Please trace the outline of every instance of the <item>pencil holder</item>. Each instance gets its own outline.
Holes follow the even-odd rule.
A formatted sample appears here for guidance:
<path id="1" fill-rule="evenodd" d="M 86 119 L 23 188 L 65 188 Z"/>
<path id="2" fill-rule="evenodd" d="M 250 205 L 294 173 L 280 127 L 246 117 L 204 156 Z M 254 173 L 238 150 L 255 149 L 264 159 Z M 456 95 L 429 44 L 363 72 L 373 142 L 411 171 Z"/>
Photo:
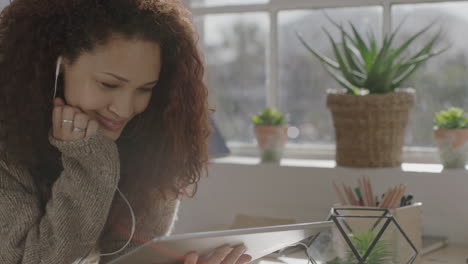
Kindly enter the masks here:
<path id="1" fill-rule="evenodd" d="M 391 212 L 387 209 L 355 207 L 332 208 L 329 219 L 335 223 L 335 228 L 328 232 L 323 232 L 316 236 L 312 242 L 308 252 L 312 263 L 341 264 L 410 264 L 417 263 L 418 250 L 410 238 Z"/>

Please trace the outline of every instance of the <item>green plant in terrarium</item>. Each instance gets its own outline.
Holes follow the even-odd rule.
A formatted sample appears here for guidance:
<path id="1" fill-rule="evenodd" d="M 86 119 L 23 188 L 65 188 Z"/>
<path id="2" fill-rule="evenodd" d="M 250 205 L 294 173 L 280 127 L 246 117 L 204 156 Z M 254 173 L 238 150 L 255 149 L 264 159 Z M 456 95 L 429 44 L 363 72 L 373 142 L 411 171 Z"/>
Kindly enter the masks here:
<path id="1" fill-rule="evenodd" d="M 418 51 L 411 55 L 405 53 L 414 41 L 429 30 L 434 25 L 432 23 L 404 40 L 402 44 L 394 48 L 393 45 L 399 31 L 403 22 L 392 32 L 384 36 L 382 43 L 378 45 L 374 32 L 368 31 L 367 38 L 357 31 L 356 26 L 349 22 L 350 28 L 350 32 L 346 31 L 343 25 L 337 23 L 327 16 L 330 21 L 340 32 L 340 42 L 332 38 L 331 34 L 325 28 L 323 29 L 330 40 L 334 55 L 335 60 L 325 56 L 314 50 L 304 39 L 299 32 L 297 36 L 306 49 L 321 61 L 328 73 L 350 94 L 358 95 L 370 93 L 375 93 L 379 94 L 391 92 L 401 87 L 402 83 L 410 77 L 424 62 L 446 50 L 434 51 L 434 46 L 441 37 L 441 30 L 429 39 Z"/>
<path id="2" fill-rule="evenodd" d="M 255 125 L 276 126 L 285 125 L 286 121 L 286 117 L 282 113 L 275 109 L 271 108 L 265 108 L 257 115 L 252 116 L 251 118 L 253 122 Z"/>
<path id="3" fill-rule="evenodd" d="M 391 258 L 395 256 L 394 252 L 390 251 L 390 243 L 384 240 L 379 240 L 376 244 L 367 258 L 365 264 L 381 264 L 390 263 Z M 375 239 L 378 234 L 374 231 L 368 231 L 364 232 L 355 232 L 350 234 L 349 237 L 352 243 L 356 248 L 360 256 L 364 256 L 370 246 Z M 359 262 L 356 258 L 353 252 L 349 250 L 346 255 L 346 260 L 342 260 L 338 258 L 333 259 L 332 261 L 328 261 L 327 264 L 358 264 Z"/>
<path id="4" fill-rule="evenodd" d="M 334 259 L 330 261 L 326 262 L 326 264 L 345 264 L 341 259 L 337 257 L 337 258 Z"/>
<path id="5" fill-rule="evenodd" d="M 453 107 L 446 110 L 443 110 L 439 112 L 434 115 L 434 124 L 436 129 L 464 129 L 468 128 L 468 117 L 464 112 L 464 110 L 460 108 Z"/>
<path id="6" fill-rule="evenodd" d="M 367 264 L 383 264 L 387 263 L 394 254 L 390 249 L 389 251 L 390 243 L 384 240 L 379 240 L 374 247 L 368 257 L 366 261 Z M 375 239 L 378 234 L 374 231 L 367 231 L 365 232 L 355 232 L 350 235 L 350 239 L 358 252 L 362 257 L 366 253 L 371 244 Z M 358 262 L 352 252 L 348 252 L 348 256 L 349 264 L 357 264 Z"/>

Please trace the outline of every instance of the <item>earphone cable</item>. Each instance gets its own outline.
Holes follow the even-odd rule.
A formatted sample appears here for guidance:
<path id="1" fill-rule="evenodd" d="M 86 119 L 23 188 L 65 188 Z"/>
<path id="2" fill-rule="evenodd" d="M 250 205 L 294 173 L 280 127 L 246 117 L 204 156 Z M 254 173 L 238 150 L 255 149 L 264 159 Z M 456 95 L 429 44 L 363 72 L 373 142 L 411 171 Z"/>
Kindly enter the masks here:
<path id="1" fill-rule="evenodd" d="M 132 222 L 131 233 L 128 240 L 124 246 L 123 246 L 118 250 L 114 252 L 101 254 L 98 256 L 108 256 L 117 254 L 124 250 L 129 244 L 131 242 L 135 232 L 136 222 L 134 212 L 132 207 L 130 203 L 125 196 L 120 190 L 117 186 L 117 190 L 126 203 L 129 209 L 131 214 Z M 81 264 L 83 260 L 85 260 L 89 255 L 92 250 L 92 248 L 86 255 L 85 257 L 80 259 L 80 261 L 76 264 Z"/>

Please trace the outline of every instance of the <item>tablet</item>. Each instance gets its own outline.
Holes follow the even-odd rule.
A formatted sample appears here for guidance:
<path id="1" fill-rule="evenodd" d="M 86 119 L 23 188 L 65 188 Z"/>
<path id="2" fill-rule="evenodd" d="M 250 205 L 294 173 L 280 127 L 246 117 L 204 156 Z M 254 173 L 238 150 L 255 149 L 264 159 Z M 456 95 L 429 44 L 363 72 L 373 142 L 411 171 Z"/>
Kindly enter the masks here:
<path id="1" fill-rule="evenodd" d="M 189 252 L 196 252 L 200 255 L 211 253 L 214 249 L 224 245 L 236 246 L 243 243 L 247 248 L 246 254 L 252 255 L 252 261 L 286 247 L 313 236 L 322 231 L 329 230 L 332 226 L 332 221 L 320 222 L 252 228 L 228 230 L 181 234 L 159 237 L 153 239 L 109 263 L 111 264 L 162 264 L 173 263 L 181 260 Z"/>

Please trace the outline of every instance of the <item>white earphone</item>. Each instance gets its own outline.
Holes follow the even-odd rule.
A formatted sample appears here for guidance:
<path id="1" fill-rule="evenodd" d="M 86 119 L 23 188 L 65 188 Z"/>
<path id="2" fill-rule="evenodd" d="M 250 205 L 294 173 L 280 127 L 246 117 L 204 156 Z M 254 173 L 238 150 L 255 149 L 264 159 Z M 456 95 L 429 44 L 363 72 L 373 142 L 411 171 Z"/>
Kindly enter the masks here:
<path id="1" fill-rule="evenodd" d="M 114 252 L 108 253 L 100 254 L 100 256 L 108 256 L 117 254 L 122 251 L 128 246 L 132 239 L 134 235 L 136 222 L 134 213 L 132 207 L 130 203 L 117 186 L 117 190 L 126 203 L 130 211 L 132 220 L 131 234 L 128 240 L 124 246 L 118 250 Z M 57 89 L 57 85 L 61 62 L 62 62 L 62 56 L 58 56 L 55 75 L 55 77 L 54 94 L 53 99 L 54 100 L 56 95 Z M 91 251 L 89 251 L 85 257 L 78 260 L 73 263 L 76 263 L 81 264 L 83 260 L 85 260 L 88 256 Z"/>
<path id="2" fill-rule="evenodd" d="M 57 60 L 56 67 L 55 77 L 54 94 L 52 100 L 54 100 L 56 95 L 57 89 L 57 84 L 60 68 L 60 67 L 62 60 L 62 56 L 59 56 Z"/>
<path id="3" fill-rule="evenodd" d="M 119 189 L 117 186 L 117 190 L 126 203 L 130 211 L 132 220 L 132 224 L 131 233 L 127 242 L 119 250 L 109 253 L 100 254 L 99 256 L 108 256 L 115 255 L 119 253 L 125 249 L 128 246 L 132 239 L 134 235 L 135 231 L 135 216 L 132 208 L 129 202 L 123 194 Z M 92 251 L 92 248 L 86 255 L 86 256 L 79 259 L 72 263 L 73 264 L 82 264 L 82 263 L 89 255 Z"/>

